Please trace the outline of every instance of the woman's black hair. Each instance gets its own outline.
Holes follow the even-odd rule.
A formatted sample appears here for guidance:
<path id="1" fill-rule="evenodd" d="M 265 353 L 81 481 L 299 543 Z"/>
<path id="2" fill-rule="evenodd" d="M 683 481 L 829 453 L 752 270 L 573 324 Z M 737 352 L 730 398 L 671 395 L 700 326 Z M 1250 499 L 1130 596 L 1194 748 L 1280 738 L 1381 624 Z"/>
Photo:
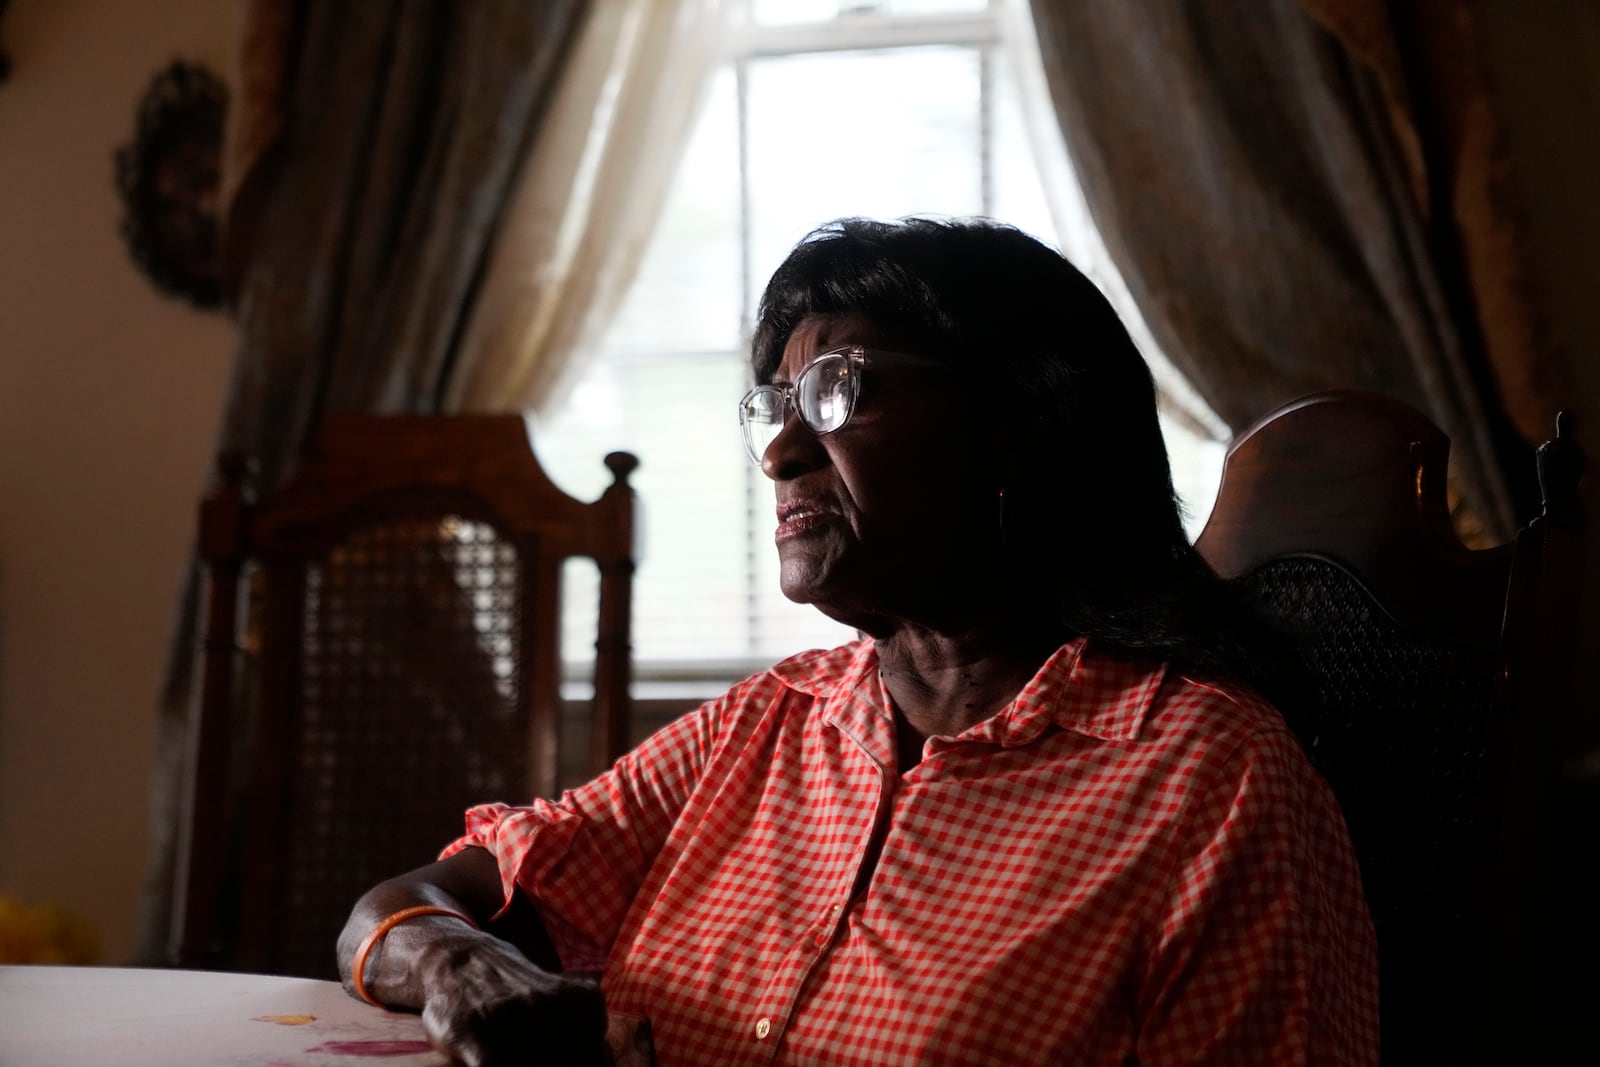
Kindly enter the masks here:
<path id="1" fill-rule="evenodd" d="M 1003 537 L 1010 580 L 1021 609 L 1043 612 L 1069 634 L 1082 634 L 1131 655 L 1159 657 L 1193 669 L 1241 677 L 1266 690 L 1279 688 L 1259 659 L 1268 636 L 1261 623 L 1194 551 L 1184 531 L 1159 422 L 1153 377 L 1122 323 L 1099 289 L 1059 253 L 1019 230 L 987 219 L 878 221 L 851 217 L 826 224 L 802 239 L 772 277 L 762 297 L 751 353 L 756 380 L 770 383 L 791 333 L 810 315 L 862 315 L 903 349 L 941 357 L 962 368 L 964 385 L 979 403 L 974 429 L 1000 434 Z"/>

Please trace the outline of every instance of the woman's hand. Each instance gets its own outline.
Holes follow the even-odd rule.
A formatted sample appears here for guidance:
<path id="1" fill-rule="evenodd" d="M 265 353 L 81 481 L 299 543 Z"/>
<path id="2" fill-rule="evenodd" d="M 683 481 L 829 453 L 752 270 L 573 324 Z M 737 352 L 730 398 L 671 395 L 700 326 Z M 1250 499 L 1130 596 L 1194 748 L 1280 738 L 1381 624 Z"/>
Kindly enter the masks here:
<path id="1" fill-rule="evenodd" d="M 608 1067 L 612 1060 L 605 1043 L 606 1017 L 602 995 L 595 982 L 550 973 L 535 966 L 519 950 L 489 934 L 478 932 L 457 923 L 453 931 L 438 931 L 417 954 L 417 974 L 425 994 L 422 1018 L 429 1041 L 463 1067 L 550 1065 L 557 1067 Z"/>
<path id="2" fill-rule="evenodd" d="M 484 849 L 470 848 L 444 860 L 380 883 L 357 902 L 338 943 L 338 960 L 346 988 L 355 993 L 353 968 L 361 946 L 388 917 L 421 904 L 456 914 L 421 914 L 392 925 L 370 948 L 363 962 L 366 995 L 389 1007 L 421 1009 L 426 1033 L 435 1046 L 462 1067 L 553 1065 L 557 1067 L 609 1067 L 612 1061 L 605 1044 L 606 1015 L 601 992 L 595 982 L 563 976 L 536 965 L 529 956 L 558 967 L 554 949 L 533 907 L 502 907 L 505 899 L 496 862 Z"/>

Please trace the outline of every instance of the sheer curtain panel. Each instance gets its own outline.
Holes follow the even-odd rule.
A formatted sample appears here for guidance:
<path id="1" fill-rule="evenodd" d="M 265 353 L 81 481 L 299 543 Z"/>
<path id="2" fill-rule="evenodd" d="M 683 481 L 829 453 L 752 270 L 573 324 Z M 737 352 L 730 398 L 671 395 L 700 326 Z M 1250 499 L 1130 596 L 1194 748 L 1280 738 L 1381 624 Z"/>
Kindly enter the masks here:
<path id="1" fill-rule="evenodd" d="M 596 0 L 582 37 L 576 42 L 565 79 L 529 155 L 537 162 L 524 176 L 462 348 L 472 354 L 472 366 L 456 376 L 447 395 L 450 404 L 463 410 L 545 409 L 580 370 L 578 353 L 591 352 L 627 291 L 653 231 L 710 78 L 719 63 L 736 4 L 731 0 Z"/>

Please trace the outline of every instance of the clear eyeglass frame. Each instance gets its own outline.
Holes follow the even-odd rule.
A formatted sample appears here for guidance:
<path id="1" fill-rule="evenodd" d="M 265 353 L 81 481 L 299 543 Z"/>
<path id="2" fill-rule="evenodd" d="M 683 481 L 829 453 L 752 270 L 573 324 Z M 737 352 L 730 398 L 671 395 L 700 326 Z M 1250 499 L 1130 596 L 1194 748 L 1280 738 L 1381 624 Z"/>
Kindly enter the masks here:
<path id="1" fill-rule="evenodd" d="M 891 364 L 944 366 L 944 361 L 934 357 L 847 344 L 814 356 L 788 385 L 765 384 L 755 386 L 740 400 L 739 419 L 744 446 L 750 461 L 759 467 L 767 449 L 786 424 L 791 411 L 811 433 L 820 437 L 844 428 L 853 414 L 861 392 L 861 371 L 868 366 Z"/>

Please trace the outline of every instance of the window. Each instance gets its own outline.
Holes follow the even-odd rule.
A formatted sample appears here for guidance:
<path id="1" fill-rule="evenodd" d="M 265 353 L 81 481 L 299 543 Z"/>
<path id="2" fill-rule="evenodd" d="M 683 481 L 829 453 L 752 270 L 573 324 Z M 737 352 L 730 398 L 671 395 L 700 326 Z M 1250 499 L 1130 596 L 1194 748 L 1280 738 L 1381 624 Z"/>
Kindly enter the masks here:
<path id="1" fill-rule="evenodd" d="M 642 502 L 643 552 L 635 589 L 635 660 L 640 695 L 717 692 L 728 682 L 804 648 L 834 645 L 853 634 L 809 608 L 788 603 L 778 590 L 770 483 L 742 455 L 734 405 L 749 384 L 746 362 L 754 308 L 766 279 L 796 241 L 816 225 L 841 215 L 992 215 L 1057 245 L 1112 293 L 1117 287 L 1063 159 L 1051 161 L 1054 116 L 1030 126 L 1026 93 L 1042 84 L 1029 32 L 1007 0 L 750 0 L 747 20 L 726 63 L 711 78 L 704 104 L 631 289 L 602 343 L 550 410 L 534 418 L 534 444 L 551 475 L 573 494 L 592 499 L 606 483 L 600 456 L 617 447 L 635 451 L 643 461 L 634 479 Z M 1175 478 L 1198 523 L 1214 494 L 1222 446 L 1175 423 L 1168 428 Z M 592 573 L 568 577 L 573 611 L 591 610 Z M 575 618 L 565 655 L 574 664 L 590 657 Z"/>

